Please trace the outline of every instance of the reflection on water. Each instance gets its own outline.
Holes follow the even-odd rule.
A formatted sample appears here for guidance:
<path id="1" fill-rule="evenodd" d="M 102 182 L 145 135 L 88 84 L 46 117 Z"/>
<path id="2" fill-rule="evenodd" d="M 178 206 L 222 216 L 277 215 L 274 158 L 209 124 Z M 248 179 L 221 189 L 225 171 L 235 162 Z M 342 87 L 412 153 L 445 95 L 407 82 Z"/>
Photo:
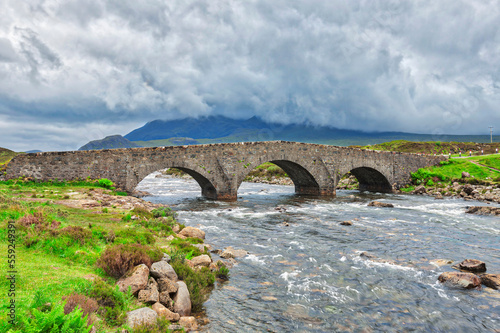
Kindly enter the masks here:
<path id="1" fill-rule="evenodd" d="M 365 332 L 439 331 L 444 332 L 490 332 L 500 328 L 500 292 L 485 287 L 482 291 L 453 289 L 439 284 L 436 278 L 444 271 L 451 271 L 450 265 L 438 266 L 430 262 L 435 259 L 459 261 L 469 258 L 485 261 L 489 273 L 500 273 L 500 226 L 497 218 L 464 214 L 465 207 L 476 203 L 453 199 L 437 200 L 427 197 L 385 194 L 362 194 L 350 191 L 339 191 L 335 200 L 295 196 L 290 186 L 243 183 L 239 191 L 239 201 L 233 203 L 209 201 L 200 197 L 200 190 L 195 181 L 170 178 L 155 178 L 153 174 L 140 184 L 139 189 L 153 194 L 145 200 L 172 205 L 179 213 L 179 220 L 186 225 L 197 226 L 207 232 L 206 242 L 220 249 L 230 246 L 247 250 L 251 253 L 232 268 L 230 281 L 215 288 L 205 306 L 210 323 L 202 329 L 207 332 L 330 332 L 334 331 Z M 395 208 L 366 207 L 371 199 L 393 203 Z M 359 255 L 364 250 L 381 259 L 375 261 L 367 260 Z M 341 221 L 351 221 L 353 226 L 341 226 Z"/>

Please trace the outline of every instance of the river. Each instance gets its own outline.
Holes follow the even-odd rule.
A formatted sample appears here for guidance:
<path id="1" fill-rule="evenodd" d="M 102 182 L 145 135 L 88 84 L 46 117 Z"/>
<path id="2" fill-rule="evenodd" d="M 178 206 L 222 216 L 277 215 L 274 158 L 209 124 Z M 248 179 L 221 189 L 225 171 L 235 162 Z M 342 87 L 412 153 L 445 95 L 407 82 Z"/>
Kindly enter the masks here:
<path id="1" fill-rule="evenodd" d="M 198 184 L 193 180 L 174 178 L 156 178 L 154 173 L 142 181 L 137 189 L 151 193 L 145 200 L 171 205 L 179 214 L 178 220 L 183 224 L 200 228 L 206 232 L 205 242 L 220 250 L 230 246 L 250 252 L 231 269 L 229 282 L 217 284 L 204 306 L 209 323 L 200 330 L 206 332 L 436 332 L 493 332 L 500 329 L 500 292 L 485 287 L 481 290 L 463 290 L 440 284 L 436 279 L 443 271 L 453 271 L 448 263 L 441 267 L 430 262 L 439 258 L 457 262 L 467 259 L 478 259 L 486 262 L 488 273 L 500 273 L 500 223 L 497 217 L 477 216 L 464 213 L 466 206 L 485 204 L 457 199 L 436 200 L 426 196 L 362 193 L 355 191 L 338 191 L 336 198 L 328 199 L 296 196 L 292 186 L 242 183 L 237 202 L 215 202 L 202 198 Z M 395 208 L 367 207 L 371 200 L 393 203 Z M 372 261 L 359 256 L 364 251 L 389 262 Z M 352 226 L 339 225 L 343 221 L 352 221 Z"/>

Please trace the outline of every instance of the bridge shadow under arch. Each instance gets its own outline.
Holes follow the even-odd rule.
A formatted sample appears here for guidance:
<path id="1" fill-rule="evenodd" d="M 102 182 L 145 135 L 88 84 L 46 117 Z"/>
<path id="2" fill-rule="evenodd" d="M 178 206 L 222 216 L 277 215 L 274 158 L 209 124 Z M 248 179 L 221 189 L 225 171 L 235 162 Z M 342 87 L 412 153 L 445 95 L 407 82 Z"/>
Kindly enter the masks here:
<path id="1" fill-rule="evenodd" d="M 294 184 L 296 194 L 315 195 L 320 195 L 321 191 L 320 187 L 318 183 L 312 174 L 305 168 L 299 164 L 291 161 L 285 160 L 270 160 L 268 162 L 276 165 L 285 171 L 288 176 Z M 249 169 L 239 182 L 237 186 L 238 190 L 243 181 L 246 177 L 253 169 Z"/>
<path id="2" fill-rule="evenodd" d="M 369 167 L 358 167 L 351 170 L 350 173 L 355 176 L 359 183 L 359 190 L 362 191 L 389 193 L 393 191 L 392 187 L 386 176 L 377 170 Z"/>

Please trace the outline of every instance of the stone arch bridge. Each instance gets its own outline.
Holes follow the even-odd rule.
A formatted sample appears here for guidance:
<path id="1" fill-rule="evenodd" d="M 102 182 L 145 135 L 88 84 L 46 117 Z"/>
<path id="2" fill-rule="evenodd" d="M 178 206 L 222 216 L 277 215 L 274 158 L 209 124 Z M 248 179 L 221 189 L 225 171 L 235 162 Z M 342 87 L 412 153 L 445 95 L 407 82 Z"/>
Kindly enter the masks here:
<path id="1" fill-rule="evenodd" d="M 69 180 L 89 177 L 93 179 L 107 178 L 113 181 L 118 187 L 131 192 L 143 178 L 155 171 L 171 168 L 177 168 L 189 174 L 198 182 L 205 197 L 216 200 L 236 200 L 238 188 L 249 172 L 264 162 L 271 162 L 279 166 L 289 175 L 295 186 L 296 193 L 323 196 L 335 196 L 337 183 L 344 174 L 350 172 L 358 179 L 361 191 L 389 192 L 410 182 L 410 173 L 422 167 L 436 164 L 447 158 L 440 156 L 426 156 L 414 154 L 376 151 L 334 146 L 280 141 L 260 142 L 230 143 L 200 145 L 82 151 L 49 152 L 18 155 L 8 164 L 7 179 L 29 176 L 42 180 L 56 179 L 61 180 Z"/>

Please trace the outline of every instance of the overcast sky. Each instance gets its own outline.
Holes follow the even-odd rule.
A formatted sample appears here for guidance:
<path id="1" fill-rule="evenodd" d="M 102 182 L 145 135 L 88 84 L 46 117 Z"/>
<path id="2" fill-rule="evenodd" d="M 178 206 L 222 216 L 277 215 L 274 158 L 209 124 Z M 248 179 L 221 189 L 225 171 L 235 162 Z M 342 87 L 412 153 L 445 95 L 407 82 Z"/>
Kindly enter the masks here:
<path id="1" fill-rule="evenodd" d="M 125 134 L 151 120 L 220 114 L 237 118 L 248 118 L 254 115 L 277 122 L 300 122 L 371 131 L 399 131 L 440 134 L 489 134 L 488 125 L 500 130 L 500 0 L 359 1 L 307 0 L 150 0 L 95 0 L 0 0 L 0 146 L 19 151 L 32 149 L 53 150 L 73 150 L 92 140 L 115 134 Z"/>

